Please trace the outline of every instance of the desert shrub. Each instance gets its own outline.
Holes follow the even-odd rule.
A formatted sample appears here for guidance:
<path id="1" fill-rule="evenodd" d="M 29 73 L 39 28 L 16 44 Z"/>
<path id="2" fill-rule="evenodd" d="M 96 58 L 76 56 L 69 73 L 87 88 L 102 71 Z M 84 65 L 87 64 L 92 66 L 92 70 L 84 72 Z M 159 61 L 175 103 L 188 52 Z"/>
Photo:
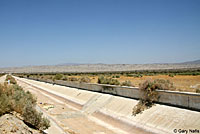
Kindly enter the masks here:
<path id="1" fill-rule="evenodd" d="M 141 95 L 140 98 L 139 102 L 133 109 L 133 115 L 135 115 L 139 113 L 140 113 L 146 109 L 147 109 L 153 106 L 154 102 L 158 99 L 158 94 L 156 90 L 158 89 L 163 90 L 172 90 L 170 89 L 174 88 L 173 83 L 172 84 L 169 80 L 157 79 L 156 80 L 152 81 L 154 80 L 146 80 L 144 83 L 140 84 L 139 89 Z"/>
<path id="2" fill-rule="evenodd" d="M 68 77 L 67 76 L 63 76 L 62 79 L 62 80 L 67 81 L 68 79 Z"/>
<path id="3" fill-rule="evenodd" d="M 125 76 L 130 77 L 132 77 L 139 78 L 144 76 L 141 74 L 128 74 Z"/>
<path id="4" fill-rule="evenodd" d="M 0 73 L 0 77 L 4 76 L 6 74 Z"/>
<path id="5" fill-rule="evenodd" d="M 171 74 L 167 75 L 170 77 L 174 77 L 174 74 L 169 73 Z"/>
<path id="6" fill-rule="evenodd" d="M 27 103 L 27 104 L 24 108 L 24 113 L 23 111 L 22 115 L 26 123 L 28 123 L 32 125 L 38 129 L 40 130 L 44 130 L 48 128 L 49 126 L 50 128 L 50 124 L 49 120 L 45 119 L 47 118 L 42 118 L 42 113 L 37 112 L 36 109 L 33 109 L 31 104 Z"/>
<path id="7" fill-rule="evenodd" d="M 120 78 L 120 75 L 116 75 L 116 78 Z"/>
<path id="8" fill-rule="evenodd" d="M 147 101 L 147 102 L 151 103 L 158 98 L 157 97 L 156 89 L 158 89 L 156 83 L 155 85 L 154 81 L 146 80 L 148 81 L 146 81 L 142 84 L 139 86 L 139 89 L 141 93 L 141 98 L 143 101 Z"/>
<path id="9" fill-rule="evenodd" d="M 113 76 L 111 77 L 113 78 L 120 78 L 120 75 L 115 75 Z"/>
<path id="10" fill-rule="evenodd" d="M 157 94 L 156 91 L 157 89 L 162 90 L 169 90 L 174 89 L 173 82 L 172 84 L 169 80 L 159 79 L 155 79 L 157 80 L 152 81 L 154 80 L 146 80 L 144 83 L 140 84 L 139 89 L 142 94 L 141 98 L 143 99 L 141 100 L 147 101 L 151 103 L 158 98 L 156 98 Z"/>
<path id="11" fill-rule="evenodd" d="M 143 112 L 147 107 L 143 101 L 139 101 L 137 105 L 134 106 L 132 114 L 135 116 L 138 114 Z"/>
<path id="12" fill-rule="evenodd" d="M 120 84 L 123 86 L 133 86 L 131 82 L 132 81 L 127 80 L 129 81 L 124 81 L 124 82 Z"/>
<path id="13" fill-rule="evenodd" d="M 144 75 L 149 76 L 155 76 L 157 74 L 151 73 L 147 73 Z"/>
<path id="14" fill-rule="evenodd" d="M 17 77 L 24 78 L 24 76 L 22 75 L 20 75 Z M 29 78 L 28 75 L 27 78 Z"/>
<path id="15" fill-rule="evenodd" d="M 134 75 L 133 76 L 133 77 L 138 78 L 143 77 L 143 75 L 141 74 L 136 74 Z"/>
<path id="16" fill-rule="evenodd" d="M 6 81 L 10 80 L 10 83 L 13 84 L 17 84 L 16 80 L 10 75 L 7 75 L 6 77 Z"/>
<path id="17" fill-rule="evenodd" d="M 174 86 L 173 83 L 168 80 L 160 79 L 155 79 L 153 82 L 153 84 L 156 86 L 154 88 L 161 90 L 171 90 L 176 88 Z"/>
<path id="18" fill-rule="evenodd" d="M 31 124 L 31 125 L 40 130 L 42 130 L 46 129 L 50 126 L 49 122 L 50 123 L 46 118 L 42 118 L 42 114 L 37 112 L 35 108 L 36 104 L 36 99 L 30 92 L 26 92 L 19 86 L 15 84 L 16 85 L 4 85 L 6 86 L 0 85 L 0 116 L 7 113 L 14 111 L 20 114 L 24 120 L 24 122 Z"/>
<path id="19" fill-rule="evenodd" d="M 53 79 L 54 80 L 61 80 L 63 76 L 62 74 L 56 74 Z"/>
<path id="20" fill-rule="evenodd" d="M 67 80 L 72 81 L 78 81 L 79 79 L 75 77 L 69 77 L 69 79 Z"/>
<path id="21" fill-rule="evenodd" d="M 116 85 L 120 85 L 120 83 L 117 79 L 107 78 L 106 78 L 102 76 L 98 77 L 98 83 L 101 84 L 105 84 Z"/>
<path id="22" fill-rule="evenodd" d="M 134 74 L 126 74 L 127 77 L 134 77 Z"/>
<path id="23" fill-rule="evenodd" d="M 110 77 L 109 82 L 108 84 L 113 85 L 120 85 L 120 82 L 116 79 L 111 79 Z"/>
<path id="24" fill-rule="evenodd" d="M 85 76 L 86 77 L 81 77 L 79 81 L 82 82 L 87 83 L 91 82 L 90 78 Z"/>
<path id="25" fill-rule="evenodd" d="M 63 76 L 62 80 L 67 81 L 78 81 L 81 80 L 75 77 L 69 76 L 71 77 L 65 76 Z"/>
<path id="26" fill-rule="evenodd" d="M 197 88 L 196 91 L 196 93 L 200 93 L 200 88 Z"/>
<path id="27" fill-rule="evenodd" d="M 101 84 L 105 84 L 106 82 L 104 77 L 103 76 L 99 76 L 98 79 L 97 83 Z"/>
<path id="28" fill-rule="evenodd" d="M 11 100 L 10 102 L 11 97 L 6 94 L 5 91 L 6 90 L 5 86 L 0 85 L 0 116 L 4 114 L 8 113 L 12 111 L 11 108 Z"/>

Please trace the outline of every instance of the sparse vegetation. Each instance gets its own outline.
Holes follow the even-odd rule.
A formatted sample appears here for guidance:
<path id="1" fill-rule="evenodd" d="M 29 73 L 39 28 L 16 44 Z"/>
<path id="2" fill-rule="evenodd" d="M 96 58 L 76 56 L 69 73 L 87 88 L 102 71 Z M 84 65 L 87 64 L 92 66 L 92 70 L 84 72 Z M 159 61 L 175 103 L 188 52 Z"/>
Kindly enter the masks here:
<path id="1" fill-rule="evenodd" d="M 113 75 L 112 78 L 120 78 L 120 75 Z"/>
<path id="2" fill-rule="evenodd" d="M 73 76 L 70 77 L 66 80 L 71 81 L 78 81 L 79 79 L 75 77 L 71 77 Z"/>
<path id="3" fill-rule="evenodd" d="M 120 83 L 117 79 L 107 78 L 103 77 L 105 76 L 100 76 L 98 79 L 98 83 L 101 84 L 105 84 L 116 85 L 120 85 Z"/>
<path id="4" fill-rule="evenodd" d="M 19 86 L 15 83 L 16 84 L 8 85 L 0 85 L 0 116 L 7 113 L 14 111 L 20 114 L 22 117 L 25 123 L 30 124 L 36 128 L 36 129 L 41 130 L 47 129 L 50 125 L 50 121 L 45 118 L 42 118 L 42 113 L 38 113 L 35 108 L 36 104 L 36 98 L 29 92 L 28 91 L 26 92 Z M 8 76 L 8 78 L 13 79 L 15 79 L 11 76 Z"/>
<path id="5" fill-rule="evenodd" d="M 120 85 L 125 86 L 132 86 L 134 85 L 130 82 L 132 81 L 125 81 Z"/>
<path id="6" fill-rule="evenodd" d="M 197 88 L 196 91 L 196 93 L 200 93 L 200 88 Z"/>
<path id="7" fill-rule="evenodd" d="M 13 84 L 17 84 L 16 80 L 10 75 L 7 75 L 6 78 L 6 83 L 9 79 L 10 81 L 10 83 Z"/>
<path id="8" fill-rule="evenodd" d="M 196 89 L 191 87 L 199 83 L 200 75 L 200 68 L 195 68 L 197 69 L 180 69 L 150 70 L 142 70 L 134 71 L 114 72 L 103 72 L 83 73 L 55 73 L 42 73 L 16 74 L 21 77 L 26 77 L 38 79 L 47 80 L 60 80 L 67 81 L 86 82 L 88 81 L 81 78 L 84 77 L 88 77 L 90 80 L 89 84 L 90 83 L 98 83 L 100 77 L 102 76 L 107 79 L 114 79 L 112 80 L 103 80 L 102 84 L 107 84 L 116 83 L 117 86 L 120 82 L 120 85 L 125 85 L 129 86 L 129 84 L 128 83 L 124 83 L 125 81 L 129 81 L 138 87 L 140 83 L 144 82 L 145 80 L 150 78 L 151 79 L 155 80 L 156 79 L 163 79 L 172 81 L 176 87 L 176 91 L 196 92 Z M 108 81 L 112 81 L 113 82 L 108 82 Z M 62 79 L 61 77 L 62 74 Z"/>
<path id="9" fill-rule="evenodd" d="M 0 72 L 0 77 L 4 75 L 6 74 L 1 74 Z"/>
<path id="10" fill-rule="evenodd" d="M 170 77 L 174 77 L 175 75 L 170 73 L 168 76 Z"/>
<path id="11" fill-rule="evenodd" d="M 127 77 L 133 77 L 138 78 L 143 77 L 143 74 L 137 73 L 135 74 L 126 74 Z"/>
<path id="12" fill-rule="evenodd" d="M 132 75 L 137 78 L 143 77 L 143 75 L 141 74 L 134 74 L 136 75 Z"/>
<path id="13" fill-rule="evenodd" d="M 133 109 L 133 115 L 138 115 L 136 114 L 140 113 L 146 109 L 147 109 L 153 106 L 154 102 L 157 101 L 158 97 L 158 94 L 156 90 L 158 89 L 163 90 L 172 90 L 170 89 L 174 88 L 172 83 L 168 80 L 158 79 L 154 80 L 155 81 L 151 80 L 146 80 L 145 82 L 140 85 L 139 90 L 141 94 L 141 96 L 139 102 Z"/>
<path id="14" fill-rule="evenodd" d="M 62 79 L 63 81 L 67 81 L 68 79 L 68 77 L 67 76 L 63 76 Z M 51 79 L 51 78 L 50 77 L 50 79 Z"/>
<path id="15" fill-rule="evenodd" d="M 81 77 L 79 81 L 82 82 L 87 83 L 91 82 L 90 78 L 88 77 Z"/>
<path id="16" fill-rule="evenodd" d="M 54 80 L 61 80 L 63 77 L 63 75 L 61 74 L 56 74 L 53 79 Z"/>

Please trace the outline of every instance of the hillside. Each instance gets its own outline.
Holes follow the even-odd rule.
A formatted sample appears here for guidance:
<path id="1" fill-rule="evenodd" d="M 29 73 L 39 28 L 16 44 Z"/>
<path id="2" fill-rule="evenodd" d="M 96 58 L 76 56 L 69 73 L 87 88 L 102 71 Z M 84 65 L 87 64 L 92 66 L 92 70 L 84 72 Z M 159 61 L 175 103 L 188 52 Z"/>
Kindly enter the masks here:
<path id="1" fill-rule="evenodd" d="M 193 61 L 183 62 L 183 64 L 200 64 L 200 60 L 197 60 Z"/>
<path id="2" fill-rule="evenodd" d="M 0 72 L 15 73 L 20 73 L 27 72 L 25 73 L 36 72 L 95 72 L 114 71 L 125 71 L 144 70 L 148 70 L 167 69 L 173 69 L 192 68 L 200 68 L 200 64 L 82 64 L 80 65 L 65 65 L 47 66 L 34 66 L 22 67 L 4 68 L 0 68 Z"/>

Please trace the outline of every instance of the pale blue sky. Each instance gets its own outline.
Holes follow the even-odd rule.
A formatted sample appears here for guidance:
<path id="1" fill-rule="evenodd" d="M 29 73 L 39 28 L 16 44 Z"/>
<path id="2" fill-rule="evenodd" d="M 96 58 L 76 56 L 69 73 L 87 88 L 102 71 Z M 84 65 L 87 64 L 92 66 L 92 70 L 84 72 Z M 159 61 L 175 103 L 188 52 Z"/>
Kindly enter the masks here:
<path id="1" fill-rule="evenodd" d="M 32 65 L 48 65 L 64 63 L 109 63 L 113 64 L 118 63 L 138 64 L 143 63 L 169 63 L 186 61 L 200 59 L 200 0 L 0 0 L 0 67 Z"/>

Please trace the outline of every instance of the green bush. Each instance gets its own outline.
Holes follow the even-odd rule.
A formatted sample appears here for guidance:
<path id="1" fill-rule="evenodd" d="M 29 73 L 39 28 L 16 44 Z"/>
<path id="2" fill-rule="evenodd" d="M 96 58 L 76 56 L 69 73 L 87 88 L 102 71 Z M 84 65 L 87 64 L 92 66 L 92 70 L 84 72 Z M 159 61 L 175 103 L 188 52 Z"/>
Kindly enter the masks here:
<path id="1" fill-rule="evenodd" d="M 114 85 L 120 85 L 120 82 L 116 79 L 109 79 L 109 83 L 107 84 Z"/>
<path id="2" fill-rule="evenodd" d="M 62 74 L 56 74 L 53 79 L 54 80 L 61 80 L 63 76 Z"/>
<path id="3" fill-rule="evenodd" d="M 115 75 L 113 76 L 111 77 L 113 78 L 120 78 L 120 75 Z"/>
<path id="4" fill-rule="evenodd" d="M 146 106 L 144 102 L 143 101 L 139 101 L 137 105 L 134 106 L 132 114 L 135 116 L 138 114 L 143 112 L 146 108 Z"/>
<path id="5" fill-rule="evenodd" d="M 81 77 L 79 81 L 82 82 L 87 83 L 91 82 L 90 78 L 88 77 Z"/>
<path id="6" fill-rule="evenodd" d="M 139 78 L 144 76 L 141 74 L 136 74 L 132 76 L 136 77 L 134 78 Z"/>
<path id="7" fill-rule="evenodd" d="M 69 77 L 69 79 L 67 80 L 72 81 L 78 81 L 79 79 L 75 77 Z"/>
<path id="8" fill-rule="evenodd" d="M 99 78 L 98 76 L 98 80 L 97 83 L 102 84 L 107 84 L 107 83 L 106 79 L 102 76 L 100 76 Z"/>
<path id="9" fill-rule="evenodd" d="M 131 82 L 132 81 L 127 80 L 129 81 L 125 81 L 120 85 L 125 86 L 133 86 Z"/>
<path id="10" fill-rule="evenodd" d="M 45 118 L 42 118 L 42 113 L 38 113 L 35 108 L 36 104 L 36 99 L 30 92 L 26 92 L 19 86 L 15 84 L 16 85 L 6 85 L 4 86 L 0 85 L 0 116 L 7 113 L 14 111 L 20 114 L 24 120 L 24 122 L 28 123 L 40 130 L 42 130 L 46 129 L 50 126 L 50 122 Z"/>
<path id="11" fill-rule="evenodd" d="M 155 76 L 157 74 L 151 73 L 147 73 L 144 75 L 149 76 Z"/>
<path id="12" fill-rule="evenodd" d="M 22 113 L 23 119 L 24 117 L 25 122 L 30 124 L 37 128 L 37 129 L 42 130 L 48 129 L 49 126 L 50 128 L 50 123 L 48 119 L 44 118 L 42 118 L 42 113 L 37 112 L 34 108 L 33 109 L 31 104 L 27 104 L 24 108 L 24 112 Z"/>
<path id="13" fill-rule="evenodd" d="M 174 89 L 173 82 L 172 84 L 169 80 L 159 79 L 155 79 L 157 80 L 152 81 L 154 80 L 146 80 L 144 83 L 140 84 L 139 89 L 142 94 L 141 98 L 143 99 L 141 100 L 147 101 L 151 103 L 158 98 L 156 98 L 157 94 L 156 91 L 157 89 L 162 90 L 170 90 Z"/>
<path id="14" fill-rule="evenodd" d="M 63 76 L 62 79 L 62 80 L 67 81 L 68 79 L 68 77 L 67 76 Z"/>
<path id="15" fill-rule="evenodd" d="M 13 84 L 17 84 L 16 80 L 10 75 L 7 75 L 6 77 L 6 81 L 10 80 L 10 83 Z"/>
<path id="16" fill-rule="evenodd" d="M 134 74 L 126 74 L 127 77 L 134 77 Z"/>
<path id="17" fill-rule="evenodd" d="M 11 106 L 11 100 L 10 102 L 11 99 L 12 98 L 2 91 L 5 89 L 1 84 L 0 86 L 0 116 L 4 114 L 8 113 L 12 111 Z"/>
<path id="18" fill-rule="evenodd" d="M 196 91 L 196 93 L 200 93 L 200 88 L 197 88 Z"/>
<path id="19" fill-rule="evenodd" d="M 153 85 L 155 85 L 151 88 L 155 88 L 161 90 L 171 90 L 176 88 L 174 86 L 173 83 L 168 80 L 160 79 L 156 79 L 153 81 Z"/>
<path id="20" fill-rule="evenodd" d="M 105 84 L 116 85 L 120 85 L 120 83 L 117 79 L 107 78 L 106 78 L 102 76 L 101 75 L 98 79 L 98 83 L 101 84 Z"/>
<path id="21" fill-rule="evenodd" d="M 158 89 L 163 90 L 169 90 L 174 89 L 173 82 L 172 84 L 169 80 L 157 79 L 156 80 L 152 81 L 154 80 L 146 80 L 144 83 L 140 84 L 139 89 L 141 96 L 139 102 L 133 109 L 133 115 L 135 115 L 142 112 L 143 111 L 148 108 L 152 107 L 152 105 L 153 105 L 156 100 L 157 102 L 158 96 L 158 94 L 156 90 Z"/>
<path id="22" fill-rule="evenodd" d="M 125 76 L 130 77 L 132 77 L 139 78 L 144 76 L 141 74 L 128 74 Z"/>
<path id="23" fill-rule="evenodd" d="M 167 76 L 171 77 L 174 77 L 174 74 L 170 74 Z"/>

